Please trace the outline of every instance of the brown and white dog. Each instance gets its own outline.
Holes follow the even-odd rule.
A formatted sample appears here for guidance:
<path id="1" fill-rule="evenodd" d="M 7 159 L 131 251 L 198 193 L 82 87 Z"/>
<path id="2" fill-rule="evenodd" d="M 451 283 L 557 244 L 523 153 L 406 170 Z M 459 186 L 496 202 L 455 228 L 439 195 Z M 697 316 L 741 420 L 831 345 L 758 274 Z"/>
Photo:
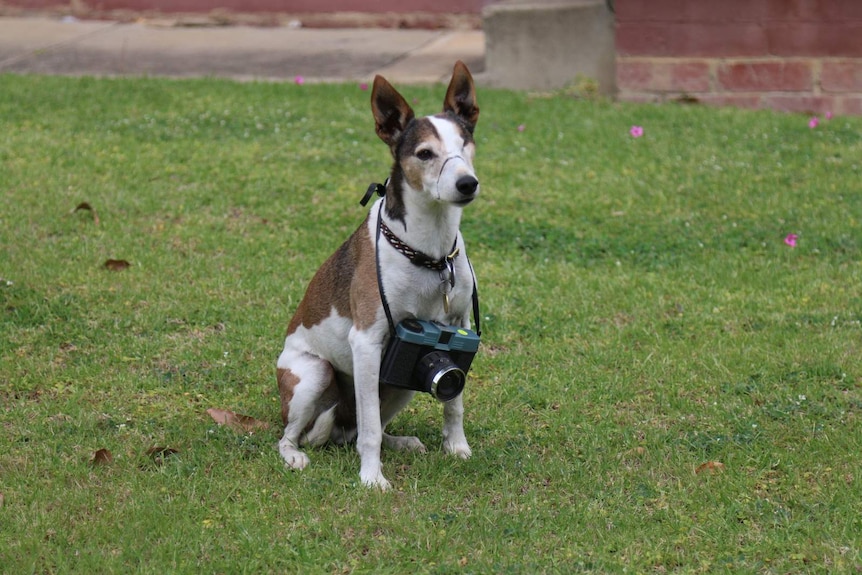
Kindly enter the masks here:
<path id="1" fill-rule="evenodd" d="M 343 443 L 355 440 L 360 458 L 360 478 L 363 484 L 385 489 L 390 486 L 381 469 L 381 446 L 425 452 L 425 447 L 418 438 L 387 435 L 384 428 L 411 399 L 416 392 L 379 384 L 381 355 L 390 337 L 390 324 L 385 314 L 378 284 L 377 269 L 394 324 L 410 317 L 469 328 L 474 279 L 459 228 L 463 208 L 480 193 L 473 166 L 474 146 L 473 131 L 479 115 L 472 76 L 460 60 L 455 65 L 441 114 L 417 118 L 408 102 L 381 76 L 375 77 L 370 101 L 378 135 L 389 146 L 395 161 L 383 197 L 377 201 L 364 222 L 318 270 L 289 324 L 283 350 L 277 361 L 277 376 L 285 431 L 278 448 L 288 467 L 303 469 L 310 461 L 299 445 L 320 445 L 328 441 Z M 443 450 L 466 459 L 472 454 L 464 432 L 462 395 L 443 404 Z M 415 264 L 378 233 L 378 217 L 404 245 L 437 261 L 449 257 L 457 282 L 441 291 L 441 273 Z"/>

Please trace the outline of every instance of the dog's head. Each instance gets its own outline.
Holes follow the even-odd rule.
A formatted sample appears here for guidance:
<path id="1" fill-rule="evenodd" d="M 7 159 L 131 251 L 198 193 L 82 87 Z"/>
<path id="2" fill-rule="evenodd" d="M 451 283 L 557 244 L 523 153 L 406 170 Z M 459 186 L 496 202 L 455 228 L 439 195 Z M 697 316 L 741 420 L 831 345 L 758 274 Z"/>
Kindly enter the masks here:
<path id="1" fill-rule="evenodd" d="M 381 76 L 375 76 L 371 99 L 377 134 L 389 146 L 395 161 L 387 194 L 389 214 L 402 219 L 407 206 L 413 202 L 434 203 L 463 206 L 471 202 L 479 194 L 479 183 L 473 168 L 474 143 L 473 133 L 479 114 L 472 76 L 462 61 L 455 63 L 453 74 L 444 100 L 443 113 L 416 119 L 412 108 L 400 94 Z"/>

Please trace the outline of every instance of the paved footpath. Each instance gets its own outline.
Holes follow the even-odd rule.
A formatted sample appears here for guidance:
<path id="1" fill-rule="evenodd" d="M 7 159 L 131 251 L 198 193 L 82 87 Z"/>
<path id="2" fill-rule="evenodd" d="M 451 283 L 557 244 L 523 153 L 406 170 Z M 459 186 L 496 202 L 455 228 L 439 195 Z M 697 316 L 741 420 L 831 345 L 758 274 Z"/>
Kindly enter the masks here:
<path id="1" fill-rule="evenodd" d="M 198 76 L 226 77 L 242 80 L 292 80 L 300 75 L 306 81 L 367 81 L 379 73 L 396 83 L 431 83 L 448 81 L 455 60 L 462 59 L 474 73 L 481 71 L 484 63 L 484 34 L 475 30 L 416 30 L 360 28 L 338 29 L 273 28 L 242 26 L 208 27 L 182 27 L 143 23 L 125 23 L 40 17 L 34 18 L 0 17 L 0 73 L 18 73 L 113 76 L 117 75 L 191 77 Z"/>

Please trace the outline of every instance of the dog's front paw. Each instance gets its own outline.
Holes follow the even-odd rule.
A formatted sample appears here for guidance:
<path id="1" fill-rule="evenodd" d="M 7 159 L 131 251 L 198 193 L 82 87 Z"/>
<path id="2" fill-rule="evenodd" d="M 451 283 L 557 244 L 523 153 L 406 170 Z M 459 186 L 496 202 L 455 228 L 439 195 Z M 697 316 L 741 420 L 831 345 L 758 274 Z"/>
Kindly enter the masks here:
<path id="1" fill-rule="evenodd" d="M 446 440 L 443 444 L 443 449 L 445 453 L 451 454 L 459 457 L 463 459 L 469 459 L 472 455 L 472 451 L 466 440 L 462 441 L 450 441 Z"/>
<path id="2" fill-rule="evenodd" d="M 279 451 L 285 461 L 286 465 L 293 469 L 300 470 L 304 469 L 310 462 L 309 457 L 303 452 L 298 449 L 294 442 L 284 438 L 279 443 Z"/>
<path id="3" fill-rule="evenodd" d="M 379 471 L 375 474 L 370 474 L 367 476 L 361 473 L 360 478 L 363 485 L 370 488 L 376 488 L 382 491 L 386 491 L 390 489 L 391 485 L 387 479 Z"/>

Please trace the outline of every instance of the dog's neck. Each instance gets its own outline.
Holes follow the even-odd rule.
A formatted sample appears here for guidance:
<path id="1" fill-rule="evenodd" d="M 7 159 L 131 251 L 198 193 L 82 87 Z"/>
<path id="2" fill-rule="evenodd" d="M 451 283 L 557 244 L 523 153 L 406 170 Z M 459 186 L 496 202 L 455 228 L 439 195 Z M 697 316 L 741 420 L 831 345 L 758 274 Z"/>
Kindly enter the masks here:
<path id="1" fill-rule="evenodd" d="M 414 249 L 421 251 L 434 259 L 441 259 L 450 253 L 459 231 L 462 212 L 462 208 L 451 204 L 430 200 L 414 200 L 413 202 L 407 201 L 405 206 L 399 210 L 400 217 L 393 217 L 388 202 L 383 212 L 384 222 L 402 241 Z M 414 198 L 419 195 L 411 189 L 401 190 L 402 195 L 413 194 Z"/>

